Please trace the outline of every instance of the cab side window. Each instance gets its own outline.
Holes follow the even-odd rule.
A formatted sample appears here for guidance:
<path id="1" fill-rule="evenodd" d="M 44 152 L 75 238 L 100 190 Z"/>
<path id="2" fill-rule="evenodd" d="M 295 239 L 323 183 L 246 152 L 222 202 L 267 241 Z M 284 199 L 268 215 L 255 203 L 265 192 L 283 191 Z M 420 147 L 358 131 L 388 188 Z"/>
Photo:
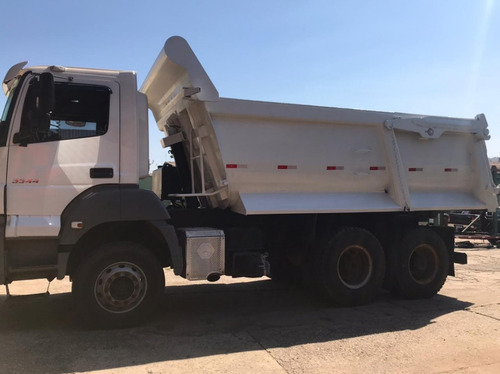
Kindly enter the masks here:
<path id="1" fill-rule="evenodd" d="M 107 87 L 103 86 L 56 82 L 54 86 L 54 106 L 53 110 L 50 114 L 50 126 L 48 131 L 40 132 L 34 131 L 28 143 L 33 143 L 81 138 L 97 136 L 103 135 L 107 132 L 109 120 L 109 111 L 111 90 Z M 33 113 L 36 113 L 37 97 L 35 85 L 28 90 L 25 102 L 21 123 L 21 127 L 36 128 L 33 124 L 36 119 Z"/>
<path id="2" fill-rule="evenodd" d="M 50 132 L 54 133 L 61 139 L 70 139 L 103 135 L 107 132 L 109 119 L 110 93 L 110 89 L 103 86 L 96 86 L 76 84 L 55 83 L 55 104 L 54 109 L 51 115 L 50 128 Z"/>

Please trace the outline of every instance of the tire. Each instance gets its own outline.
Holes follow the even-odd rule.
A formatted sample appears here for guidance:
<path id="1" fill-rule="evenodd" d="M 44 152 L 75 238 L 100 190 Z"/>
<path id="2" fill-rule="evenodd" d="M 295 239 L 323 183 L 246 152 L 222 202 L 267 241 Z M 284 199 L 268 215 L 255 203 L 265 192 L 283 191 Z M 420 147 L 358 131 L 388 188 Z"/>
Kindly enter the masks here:
<path id="1" fill-rule="evenodd" d="M 448 274 L 449 256 L 444 242 L 438 234 L 427 228 L 418 228 L 405 235 L 401 240 L 399 258 L 395 279 L 392 291 L 398 296 L 409 299 L 429 298 L 437 294 L 442 287 Z"/>
<path id="2" fill-rule="evenodd" d="M 381 287 L 385 271 L 385 261 L 384 252 L 379 242 L 369 231 L 359 228 L 344 228 L 337 232 L 322 248 L 320 258 L 319 286 L 328 299 L 339 305 L 348 306 L 363 305 L 372 300 L 378 293 Z"/>
<path id="3" fill-rule="evenodd" d="M 155 305 L 159 302 L 164 289 L 165 282 L 163 270 L 158 259 L 146 248 L 139 244 L 131 242 L 113 242 L 98 247 L 81 262 L 73 276 L 72 292 L 74 296 L 78 312 L 85 323 L 94 327 L 125 327 L 137 324 L 153 311 Z"/>

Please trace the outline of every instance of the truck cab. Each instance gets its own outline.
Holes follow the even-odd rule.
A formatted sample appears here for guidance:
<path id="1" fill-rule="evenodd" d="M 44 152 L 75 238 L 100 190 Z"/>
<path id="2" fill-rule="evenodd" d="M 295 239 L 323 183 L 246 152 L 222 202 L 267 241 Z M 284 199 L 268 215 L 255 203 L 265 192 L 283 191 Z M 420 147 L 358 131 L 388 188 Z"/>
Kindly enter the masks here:
<path id="1" fill-rule="evenodd" d="M 8 98 L 0 127 L 0 183 L 5 192 L 0 197 L 3 242 L 2 260 L 6 262 L 0 269 L 0 281 L 5 284 L 14 280 L 44 277 L 62 279 L 67 273 L 69 254 L 80 239 L 91 234 L 91 230 L 104 230 L 103 225 L 137 221 L 141 214 L 164 221 L 169 216 L 154 194 L 137 188 L 139 179 L 148 175 L 148 143 L 147 100 L 144 94 L 137 91 L 136 74 L 132 72 L 69 68 L 54 66 L 23 69 L 17 64 L 5 77 L 3 88 Z M 151 212 L 145 200 L 157 206 Z"/>

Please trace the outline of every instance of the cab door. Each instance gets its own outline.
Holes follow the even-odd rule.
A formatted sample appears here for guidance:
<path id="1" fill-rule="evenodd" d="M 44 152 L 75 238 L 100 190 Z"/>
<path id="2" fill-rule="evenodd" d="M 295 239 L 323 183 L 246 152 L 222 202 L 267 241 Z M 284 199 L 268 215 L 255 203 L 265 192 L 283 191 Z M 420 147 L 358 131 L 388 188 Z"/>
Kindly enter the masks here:
<path id="1" fill-rule="evenodd" d="M 42 132 L 25 130 L 36 128 L 32 123 L 36 117 L 33 113 L 39 100 L 36 85 L 37 75 L 28 79 L 21 96 L 24 103 L 22 111 L 15 120 L 13 133 L 24 134 L 24 137 L 12 136 L 9 141 L 6 188 L 6 208 L 7 218 L 6 237 L 54 237 L 58 235 L 60 227 L 60 217 L 67 204 L 85 190 L 99 184 L 119 183 L 119 85 L 115 82 L 73 77 L 63 80 L 56 80 L 54 84 L 54 105 L 50 118 L 50 128 Z"/>

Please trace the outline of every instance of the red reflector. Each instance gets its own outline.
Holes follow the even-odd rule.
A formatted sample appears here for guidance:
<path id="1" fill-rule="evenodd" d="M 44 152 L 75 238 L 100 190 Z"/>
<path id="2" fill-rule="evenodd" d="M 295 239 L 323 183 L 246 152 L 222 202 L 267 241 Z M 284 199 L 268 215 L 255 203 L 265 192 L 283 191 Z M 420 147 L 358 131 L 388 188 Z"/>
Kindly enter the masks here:
<path id="1" fill-rule="evenodd" d="M 344 166 L 327 166 L 326 169 L 329 170 L 344 170 Z"/>
<path id="2" fill-rule="evenodd" d="M 278 165 L 277 168 L 278 170 L 282 170 L 297 169 L 297 166 L 295 165 Z"/>
<path id="3" fill-rule="evenodd" d="M 373 171 L 380 170 L 384 170 L 387 168 L 384 166 L 370 166 L 369 170 Z"/>
<path id="4" fill-rule="evenodd" d="M 246 168 L 249 166 L 245 164 L 226 164 L 226 168 L 230 169 L 237 168 Z"/>
<path id="5" fill-rule="evenodd" d="M 458 172 L 458 169 L 456 168 L 445 168 L 444 171 L 447 172 Z"/>
<path id="6" fill-rule="evenodd" d="M 423 171 L 423 168 L 409 168 L 409 170 L 408 168 L 409 172 L 419 172 Z"/>

